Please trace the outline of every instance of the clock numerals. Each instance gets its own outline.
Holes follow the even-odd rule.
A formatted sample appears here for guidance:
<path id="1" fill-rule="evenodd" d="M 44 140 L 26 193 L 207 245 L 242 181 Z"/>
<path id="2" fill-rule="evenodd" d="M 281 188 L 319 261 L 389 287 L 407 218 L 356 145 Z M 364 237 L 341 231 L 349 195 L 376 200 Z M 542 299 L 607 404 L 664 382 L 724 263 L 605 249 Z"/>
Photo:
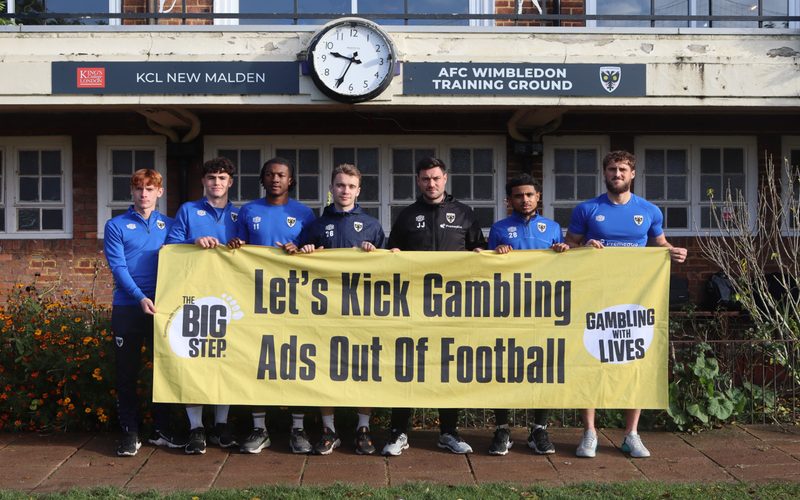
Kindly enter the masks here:
<path id="1" fill-rule="evenodd" d="M 353 38 L 357 38 L 359 34 L 358 30 L 354 28 L 351 28 L 350 31 L 350 37 Z"/>

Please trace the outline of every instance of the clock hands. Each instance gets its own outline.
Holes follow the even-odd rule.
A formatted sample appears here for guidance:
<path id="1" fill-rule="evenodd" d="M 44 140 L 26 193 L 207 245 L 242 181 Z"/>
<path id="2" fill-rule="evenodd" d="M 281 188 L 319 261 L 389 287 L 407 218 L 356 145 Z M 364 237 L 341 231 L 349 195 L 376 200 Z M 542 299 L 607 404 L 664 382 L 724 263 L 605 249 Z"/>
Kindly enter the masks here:
<path id="1" fill-rule="evenodd" d="M 337 52 L 331 52 L 330 54 L 335 57 L 343 58 L 348 60 L 348 63 L 344 71 L 340 77 L 336 79 L 335 86 L 337 89 L 343 82 L 346 74 L 353 63 L 357 64 L 361 64 L 361 62 L 358 58 L 357 60 L 358 52 L 354 52 L 352 57 L 348 57 Z"/>

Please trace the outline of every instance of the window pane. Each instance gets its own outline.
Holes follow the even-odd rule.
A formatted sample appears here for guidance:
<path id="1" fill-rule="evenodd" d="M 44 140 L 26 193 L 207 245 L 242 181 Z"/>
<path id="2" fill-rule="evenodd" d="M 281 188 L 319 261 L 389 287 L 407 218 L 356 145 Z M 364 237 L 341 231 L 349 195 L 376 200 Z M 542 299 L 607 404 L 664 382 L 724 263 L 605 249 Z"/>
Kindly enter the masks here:
<path id="1" fill-rule="evenodd" d="M 39 177 L 19 177 L 19 191 L 20 201 L 27 202 L 32 202 L 39 201 Z"/>
<path id="2" fill-rule="evenodd" d="M 724 158 L 725 162 L 724 167 L 726 173 L 744 173 L 744 150 L 740 148 L 726 148 L 724 151 Z"/>
<path id="3" fill-rule="evenodd" d="M 649 13 L 649 0 L 597 0 L 597 15 L 641 15 Z M 623 27 L 650 26 L 649 21 L 597 20 L 597 26 L 614 26 Z"/>
<path id="4" fill-rule="evenodd" d="M 562 228 L 566 228 L 569 226 L 571 214 L 574 207 L 560 207 L 554 209 L 554 220 L 559 223 Z"/>
<path id="5" fill-rule="evenodd" d="M 576 164 L 576 173 L 596 174 L 598 171 L 598 166 L 597 151 L 593 149 L 577 149 Z"/>
<path id="6" fill-rule="evenodd" d="M 568 176 L 560 175 L 555 177 L 555 199 L 560 200 L 567 200 L 574 199 L 574 178 Z"/>
<path id="7" fill-rule="evenodd" d="M 412 151 L 409 149 L 394 149 L 392 152 L 392 171 L 395 173 L 414 173 L 414 163 L 412 159 Z"/>
<path id="8" fill-rule="evenodd" d="M 377 176 L 362 176 L 361 183 L 361 191 L 359 197 L 359 201 L 371 202 L 375 202 L 379 201 L 379 181 Z"/>
<path id="9" fill-rule="evenodd" d="M 133 154 L 131 150 L 112 150 L 112 175 L 132 175 L 133 171 L 133 162 L 132 158 Z"/>
<path id="10" fill-rule="evenodd" d="M 664 158 L 664 154 L 663 150 L 657 150 L 647 149 L 645 152 L 645 168 L 648 175 L 657 174 L 663 174 L 665 170 Z"/>
<path id="11" fill-rule="evenodd" d="M 38 151 L 19 151 L 19 171 L 20 175 L 39 175 L 39 155 Z"/>
<path id="12" fill-rule="evenodd" d="M 414 159 L 411 166 L 412 168 L 411 172 L 415 172 L 415 168 L 417 163 L 424 158 L 431 157 L 437 157 L 435 149 L 414 149 Z"/>
<path id="13" fill-rule="evenodd" d="M 735 199 L 738 193 L 742 193 L 744 196 L 745 180 L 743 175 L 725 175 L 723 179 L 725 189 L 730 189 L 731 194 Z"/>
<path id="14" fill-rule="evenodd" d="M 41 0 L 11 0 L 16 2 L 16 13 L 29 12 L 48 13 L 105 13 L 109 12 L 109 0 L 47 0 L 46 2 Z M 60 18 L 50 18 L 39 21 L 29 20 L 22 21 L 22 24 L 47 24 L 70 25 L 108 25 L 108 19 Z"/>
<path id="15" fill-rule="evenodd" d="M 131 201 L 130 186 L 130 180 L 126 177 L 114 177 L 112 180 L 112 201 Z"/>
<path id="16" fill-rule="evenodd" d="M 6 231 L 5 224 L 5 209 L 1 207 L 0 208 L 0 232 L 4 232 Z"/>
<path id="17" fill-rule="evenodd" d="M 596 177 L 580 176 L 576 178 L 577 184 L 577 194 L 576 199 L 581 200 L 585 200 L 591 198 L 597 197 Z"/>
<path id="18" fill-rule="evenodd" d="M 393 178 L 393 200 L 412 200 L 414 197 L 414 179 L 409 176 L 401 176 L 395 175 Z"/>
<path id="19" fill-rule="evenodd" d="M 239 13 L 291 13 L 293 10 L 293 4 L 294 0 L 272 0 L 268 3 L 263 0 L 239 0 Z M 243 25 L 262 24 L 292 24 L 291 19 L 272 19 L 240 18 L 239 23 Z"/>
<path id="20" fill-rule="evenodd" d="M 146 168 L 155 169 L 155 158 L 154 160 L 155 151 L 151 150 L 139 150 L 135 152 L 135 166 L 136 170 Z"/>
<path id="21" fill-rule="evenodd" d="M 62 210 L 58 209 L 43 209 L 42 212 L 42 230 L 63 230 L 63 223 Z"/>
<path id="22" fill-rule="evenodd" d="M 471 150 L 467 149 L 451 149 L 451 164 L 450 169 L 452 173 L 469 173 L 471 170 L 470 159 L 471 161 Z"/>
<path id="23" fill-rule="evenodd" d="M 456 199 L 470 199 L 472 198 L 470 177 L 465 175 L 452 175 L 450 177 L 452 184 L 452 193 Z"/>
<path id="24" fill-rule="evenodd" d="M 260 190 L 261 186 L 258 180 L 254 178 L 246 178 L 241 180 L 240 186 L 241 200 L 242 201 L 259 199 L 261 195 Z"/>
<path id="25" fill-rule="evenodd" d="M 319 196 L 319 192 L 318 185 L 314 180 L 309 179 L 304 182 L 300 183 L 299 190 L 299 198 L 302 200 L 307 200 L 314 201 L 318 200 Z"/>
<path id="26" fill-rule="evenodd" d="M 494 208 L 490 207 L 473 207 L 473 210 L 480 225 L 481 229 L 487 229 L 491 227 L 495 220 L 495 213 Z"/>
<path id="27" fill-rule="evenodd" d="M 356 163 L 355 158 L 355 150 L 352 148 L 334 148 L 333 155 L 333 165 L 337 166 L 345 163 L 354 164 Z"/>
<path id="28" fill-rule="evenodd" d="M 719 173 L 721 168 L 720 153 L 720 149 L 713 149 L 701 148 L 701 156 L 700 160 L 701 164 L 701 173 Z"/>
<path id="29" fill-rule="evenodd" d="M 18 216 L 17 221 L 18 229 L 21 231 L 36 231 L 40 230 L 39 221 L 39 209 L 19 209 L 17 213 Z"/>
<path id="30" fill-rule="evenodd" d="M 667 150 L 667 173 L 672 174 L 686 174 L 688 166 L 687 157 L 687 150 Z"/>
<path id="31" fill-rule="evenodd" d="M 704 199 L 708 197 L 707 194 L 709 190 L 713 190 L 713 196 L 715 200 L 722 200 L 725 195 L 724 191 L 722 190 L 721 179 L 719 176 L 707 175 L 701 175 L 701 197 Z"/>
<path id="32" fill-rule="evenodd" d="M 111 213 L 111 216 L 112 218 L 123 214 L 127 212 L 127 209 L 113 209 Z"/>
<path id="33" fill-rule="evenodd" d="M 687 181 L 685 177 L 679 177 L 671 176 L 667 178 L 667 200 L 687 200 Z"/>
<path id="34" fill-rule="evenodd" d="M 47 175 L 61 175 L 61 151 L 41 151 L 41 162 L 42 174 Z"/>
<path id="35" fill-rule="evenodd" d="M 473 166 L 473 171 L 476 173 L 493 173 L 493 149 L 475 149 L 473 152 L 474 157 Z"/>
<path id="36" fill-rule="evenodd" d="M 316 150 L 303 149 L 299 151 L 299 174 L 319 174 L 319 160 L 318 151 Z"/>
<path id="37" fill-rule="evenodd" d="M 491 200 L 494 198 L 493 193 L 493 178 L 490 176 L 473 176 L 473 199 L 480 200 Z"/>
<path id="38" fill-rule="evenodd" d="M 665 197 L 663 180 L 663 176 L 648 176 L 646 186 L 645 198 L 652 201 L 655 200 L 663 200 Z M 649 169 L 649 163 L 648 165 L 648 171 Z"/>
<path id="39" fill-rule="evenodd" d="M 379 220 L 380 220 L 380 207 L 376 207 L 372 206 L 374 207 L 361 207 L 363 212 L 364 212 L 373 217 Z"/>
<path id="40" fill-rule="evenodd" d="M 672 229 L 688 229 L 688 209 L 684 207 L 668 207 L 666 211 L 665 220 L 669 222 L 665 227 Z"/>
<path id="41" fill-rule="evenodd" d="M 555 149 L 554 154 L 554 173 L 574 173 L 574 162 L 573 164 L 574 157 L 573 150 L 563 149 Z"/>
<path id="42" fill-rule="evenodd" d="M 378 148 L 362 148 L 358 150 L 358 157 L 356 165 L 363 174 L 379 174 Z"/>
<path id="43" fill-rule="evenodd" d="M 42 201 L 61 201 L 61 177 L 46 177 L 42 179 Z"/>
<path id="44" fill-rule="evenodd" d="M 455 14 L 469 14 L 469 0 L 408 0 L 408 9 L 409 13 Z M 465 19 L 459 20 L 432 19 L 428 20 L 410 20 L 408 24 L 419 25 L 468 25 L 469 21 Z"/>
<path id="45" fill-rule="evenodd" d="M 238 167 L 239 174 L 253 174 L 258 175 L 262 166 L 261 158 L 261 154 L 259 150 L 249 150 L 241 150 L 240 155 L 240 164 Z"/>

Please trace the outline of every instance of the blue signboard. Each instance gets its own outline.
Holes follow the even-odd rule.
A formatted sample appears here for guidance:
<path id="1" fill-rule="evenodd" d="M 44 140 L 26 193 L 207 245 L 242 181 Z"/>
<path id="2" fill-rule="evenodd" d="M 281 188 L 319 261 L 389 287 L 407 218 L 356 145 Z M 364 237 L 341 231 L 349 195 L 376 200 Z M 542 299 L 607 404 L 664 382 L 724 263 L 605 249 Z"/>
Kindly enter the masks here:
<path id="1" fill-rule="evenodd" d="M 96 95 L 127 94 L 141 95 L 146 94 L 299 94 L 299 63 L 294 61 L 288 62 L 86 62 L 52 62 L 52 94 L 92 94 Z"/>
<path id="2" fill-rule="evenodd" d="M 646 64 L 561 64 L 473 63 L 444 62 L 440 63 L 403 63 L 403 95 L 434 95 L 509 96 L 581 96 L 604 97 L 633 97 L 646 96 Z"/>

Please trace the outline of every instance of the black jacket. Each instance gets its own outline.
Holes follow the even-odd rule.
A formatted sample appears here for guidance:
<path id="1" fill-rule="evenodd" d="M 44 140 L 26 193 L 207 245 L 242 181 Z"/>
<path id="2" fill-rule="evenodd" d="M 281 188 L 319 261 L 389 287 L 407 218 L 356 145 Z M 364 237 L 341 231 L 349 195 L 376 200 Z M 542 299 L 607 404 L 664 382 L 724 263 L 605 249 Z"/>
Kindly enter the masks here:
<path id="1" fill-rule="evenodd" d="M 385 248 L 385 235 L 379 221 L 365 213 L 356 205 L 351 211 L 343 212 L 336 209 L 334 204 L 325 207 L 323 214 L 312 223 L 303 228 L 300 238 L 300 246 L 305 244 L 312 243 L 317 247 L 332 248 L 344 248 L 359 247 L 363 241 L 368 241 L 374 244 L 376 248 Z"/>
<path id="2" fill-rule="evenodd" d="M 486 247 L 486 242 L 472 208 L 454 199 L 452 195 L 446 194 L 442 203 L 434 205 L 427 203 L 420 197 L 411 205 L 402 210 L 392 227 L 387 248 L 398 248 L 402 250 L 429 251 L 451 251 L 472 250 Z"/>

